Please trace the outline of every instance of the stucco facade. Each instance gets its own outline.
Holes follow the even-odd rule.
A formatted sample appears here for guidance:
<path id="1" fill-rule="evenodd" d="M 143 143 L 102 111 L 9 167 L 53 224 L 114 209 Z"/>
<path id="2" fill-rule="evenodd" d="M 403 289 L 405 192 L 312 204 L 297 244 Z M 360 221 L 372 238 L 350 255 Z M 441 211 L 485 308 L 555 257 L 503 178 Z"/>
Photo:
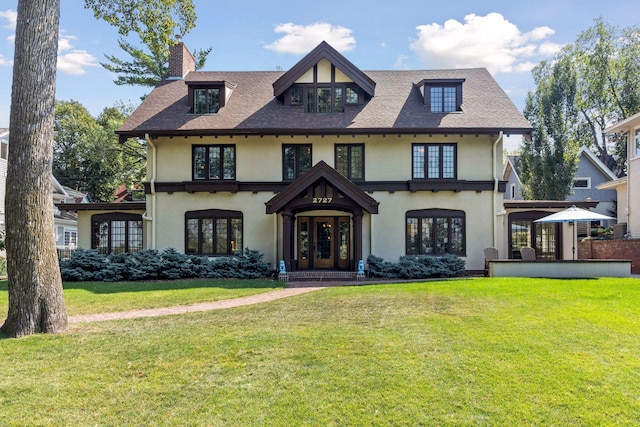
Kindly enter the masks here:
<path id="1" fill-rule="evenodd" d="M 501 179 L 503 135 L 528 133 L 531 127 L 485 69 L 363 72 L 324 42 L 286 72 L 182 72 L 188 52 L 181 43 L 172 50 L 172 60 L 181 74 L 171 75 L 150 94 L 118 132 L 123 137 L 145 138 L 148 147 L 145 209 L 125 204 L 80 212 L 82 247 L 96 246 L 95 217 L 107 229 L 110 213 L 135 213 L 143 223 L 143 248 L 163 250 L 170 247 L 182 252 L 214 256 L 245 248 L 259 250 L 274 267 L 283 259 L 289 269 L 352 269 L 371 254 L 395 262 L 401 255 L 419 253 L 438 255 L 451 252 L 465 259 L 467 270 L 483 270 L 483 248 L 505 242 L 505 228 L 502 217 L 505 182 Z"/>
<path id="2" fill-rule="evenodd" d="M 627 238 L 640 238 L 640 197 L 637 197 L 640 187 L 640 112 L 606 129 L 604 133 L 614 133 L 623 134 L 627 141 L 627 176 L 619 179 L 603 183 L 597 188 L 617 191 L 618 208 L 617 215 L 618 223 L 626 223 L 627 230 L 626 235 Z"/>

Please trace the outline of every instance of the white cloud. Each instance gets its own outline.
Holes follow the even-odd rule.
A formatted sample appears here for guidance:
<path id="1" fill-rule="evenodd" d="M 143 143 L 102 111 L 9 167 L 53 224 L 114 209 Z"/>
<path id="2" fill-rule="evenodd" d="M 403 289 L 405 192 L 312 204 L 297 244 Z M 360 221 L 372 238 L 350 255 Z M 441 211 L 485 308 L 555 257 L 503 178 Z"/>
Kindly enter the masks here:
<path id="1" fill-rule="evenodd" d="M 549 42 L 545 43 L 543 43 L 540 45 L 538 50 L 540 54 L 547 57 L 551 57 L 556 55 L 562 49 L 563 45 L 555 43 Z"/>
<path id="2" fill-rule="evenodd" d="M 58 54 L 57 69 L 65 74 L 76 75 L 82 75 L 87 73 L 86 67 L 94 67 L 99 65 L 95 57 L 86 51 L 73 48 L 73 41 L 78 39 L 74 36 L 65 34 L 62 31 L 59 36 L 58 47 Z"/>
<path id="3" fill-rule="evenodd" d="M 281 53 L 300 54 L 307 53 L 323 41 L 325 41 L 340 52 L 344 52 L 349 51 L 355 48 L 356 41 L 352 34 L 352 30 L 341 26 L 336 26 L 326 23 L 320 22 L 305 26 L 290 23 L 277 25 L 274 32 L 286 34 L 274 42 L 265 46 L 265 48 Z"/>
<path id="4" fill-rule="evenodd" d="M 7 22 L 1 27 L 6 28 L 13 30 L 15 30 L 17 21 L 17 12 L 12 10 L 8 10 L 4 11 L 0 11 L 0 20 L 6 20 Z"/>
<path id="5" fill-rule="evenodd" d="M 429 68 L 468 68 L 485 67 L 493 73 L 500 72 L 527 71 L 531 69 L 532 60 L 552 55 L 559 50 L 559 45 L 544 40 L 556 32 L 547 26 L 533 28 L 530 32 L 522 33 L 519 28 L 498 13 L 490 13 L 485 16 L 470 14 L 464 17 L 464 24 L 452 19 L 441 25 L 434 23 L 417 27 L 418 36 L 411 44 L 411 48 Z"/>

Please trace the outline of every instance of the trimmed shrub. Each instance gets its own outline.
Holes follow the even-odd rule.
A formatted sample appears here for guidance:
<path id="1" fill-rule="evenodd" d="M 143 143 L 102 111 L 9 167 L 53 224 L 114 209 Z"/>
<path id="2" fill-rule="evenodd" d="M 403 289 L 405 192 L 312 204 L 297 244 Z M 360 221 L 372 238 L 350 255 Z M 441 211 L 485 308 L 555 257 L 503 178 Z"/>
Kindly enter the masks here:
<path id="1" fill-rule="evenodd" d="M 167 249 L 160 253 L 155 250 L 146 250 L 133 253 L 122 253 L 106 256 L 94 250 L 75 250 L 68 259 L 60 260 L 60 265 L 63 281 L 95 281 L 99 280 L 111 282 L 126 280 L 132 281 L 162 279 L 170 280 L 200 277 L 205 278 L 232 278 L 247 279 L 267 277 L 271 276 L 273 272 L 270 265 L 262 260 L 263 256 L 259 251 L 247 249 L 236 252 L 233 256 L 218 257 L 211 260 L 207 257 L 182 254 L 173 249 Z"/>
<path id="2" fill-rule="evenodd" d="M 369 276 L 376 278 L 389 278 L 420 279 L 442 277 L 451 277 L 462 276 L 466 274 L 465 265 L 465 261 L 457 256 L 447 254 L 440 256 L 414 255 L 409 255 L 401 256 L 397 264 L 386 261 L 379 257 L 371 255 L 366 259 L 369 266 Z"/>
<path id="3" fill-rule="evenodd" d="M 400 268 L 397 264 L 386 261 L 382 258 L 372 254 L 367 257 L 367 262 L 369 269 L 369 276 L 375 278 L 396 278 L 400 277 Z"/>
<path id="4" fill-rule="evenodd" d="M 63 281 L 90 281 L 94 280 L 99 281 L 103 280 L 104 274 L 108 260 L 106 256 L 97 252 L 96 250 L 90 250 L 78 249 L 72 253 L 70 257 L 59 261 Z"/>

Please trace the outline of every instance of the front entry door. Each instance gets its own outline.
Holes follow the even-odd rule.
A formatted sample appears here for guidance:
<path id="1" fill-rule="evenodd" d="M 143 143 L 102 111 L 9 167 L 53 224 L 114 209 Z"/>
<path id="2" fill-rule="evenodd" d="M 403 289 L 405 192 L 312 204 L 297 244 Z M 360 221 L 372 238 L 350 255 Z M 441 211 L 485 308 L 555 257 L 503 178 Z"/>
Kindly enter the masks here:
<path id="1" fill-rule="evenodd" d="M 350 217 L 298 217 L 297 228 L 297 260 L 299 269 L 331 269 L 335 268 L 344 269 L 349 268 L 350 260 Z"/>
<path id="2" fill-rule="evenodd" d="M 313 257 L 314 267 L 320 269 L 333 268 L 334 264 L 335 256 L 333 230 L 334 218 L 314 218 L 314 252 Z"/>

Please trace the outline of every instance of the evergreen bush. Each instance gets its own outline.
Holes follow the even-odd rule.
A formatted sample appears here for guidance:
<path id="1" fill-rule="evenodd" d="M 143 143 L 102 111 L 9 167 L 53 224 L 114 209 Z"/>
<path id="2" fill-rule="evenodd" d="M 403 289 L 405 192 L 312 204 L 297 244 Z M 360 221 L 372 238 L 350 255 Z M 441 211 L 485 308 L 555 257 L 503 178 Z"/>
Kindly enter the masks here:
<path id="1" fill-rule="evenodd" d="M 104 274 L 108 260 L 106 256 L 97 252 L 96 250 L 91 250 L 77 249 L 72 253 L 70 257 L 59 261 L 63 281 L 99 281 L 103 280 Z"/>
<path id="2" fill-rule="evenodd" d="M 140 280 L 200 278 L 229 278 L 248 279 L 268 277 L 273 274 L 270 264 L 262 260 L 263 256 L 259 251 L 248 249 L 238 251 L 232 256 L 216 257 L 211 260 L 207 257 L 182 254 L 171 248 L 160 253 L 155 250 L 145 250 L 134 253 L 125 253 L 113 254 L 106 256 L 94 250 L 87 250 L 79 249 L 73 252 L 69 258 L 60 260 L 60 265 L 63 281 L 107 281 L 112 282 L 126 280 L 136 281 Z"/>
<path id="3" fill-rule="evenodd" d="M 367 258 L 370 277 L 379 278 L 385 278 L 422 279 L 440 277 L 451 277 L 462 276 L 466 274 L 465 265 L 465 261 L 454 255 L 446 254 L 441 256 L 415 255 L 409 255 L 401 256 L 398 263 L 394 263 L 386 261 L 379 257 L 371 255 Z"/>

